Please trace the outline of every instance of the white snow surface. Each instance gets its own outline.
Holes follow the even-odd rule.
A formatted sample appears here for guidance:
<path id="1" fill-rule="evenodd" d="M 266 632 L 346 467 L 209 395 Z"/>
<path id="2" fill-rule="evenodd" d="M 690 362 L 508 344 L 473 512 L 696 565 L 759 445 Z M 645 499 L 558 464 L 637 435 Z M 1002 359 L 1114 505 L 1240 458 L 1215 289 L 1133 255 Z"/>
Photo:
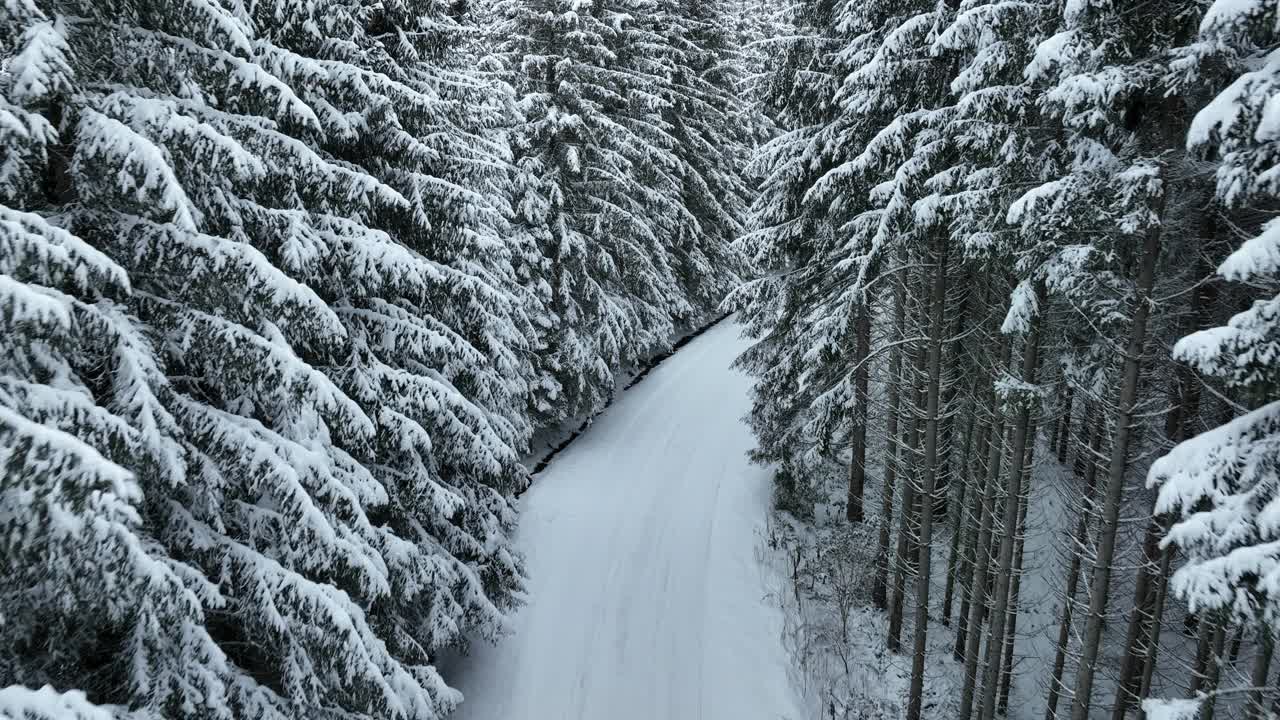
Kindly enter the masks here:
<path id="1" fill-rule="evenodd" d="M 789 676 L 790 663 L 781 642 L 782 616 L 766 599 L 764 570 L 755 552 L 769 510 L 771 482 L 768 469 L 750 465 L 745 453 L 755 444 L 742 418 L 748 410 L 750 379 L 728 366 L 748 345 L 738 326 L 727 320 L 689 344 L 622 397 L 540 475 L 523 498 L 518 545 L 527 558 L 529 601 L 513 618 L 513 633 L 496 646 L 476 642 L 470 657 L 458 659 L 450 677 L 466 697 L 455 718 L 474 720 L 800 720 Z"/>

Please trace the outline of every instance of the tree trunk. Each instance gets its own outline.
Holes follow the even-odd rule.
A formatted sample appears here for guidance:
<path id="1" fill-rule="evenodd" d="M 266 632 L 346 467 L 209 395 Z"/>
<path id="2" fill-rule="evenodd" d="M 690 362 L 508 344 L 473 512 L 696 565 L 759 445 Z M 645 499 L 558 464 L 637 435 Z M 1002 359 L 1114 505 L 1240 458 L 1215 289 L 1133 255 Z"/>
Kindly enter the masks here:
<path id="1" fill-rule="evenodd" d="M 901 650 L 901 637 L 906 578 L 909 567 L 914 567 L 913 556 L 916 551 L 915 540 L 916 519 L 919 508 L 914 471 L 914 463 L 910 463 L 904 479 L 895 561 L 892 595 L 889 612 L 888 648 L 892 653 Z M 913 417 L 907 420 L 905 447 L 906 453 L 913 453 L 918 440 L 919 425 Z M 914 401 L 921 392 L 922 367 L 925 353 L 917 353 L 911 395 Z M 918 403 L 912 402 L 911 407 L 917 407 Z"/>
<path id="2" fill-rule="evenodd" d="M 1023 473 L 1027 479 L 1026 488 L 1021 492 L 1014 567 L 1011 583 L 1008 617 L 1008 626 L 1005 633 L 1001 678 L 997 711 L 1001 715 L 1007 715 L 1009 694 L 1012 681 L 1014 646 L 1016 638 L 1018 611 L 1027 525 L 1027 516 L 1030 493 L 1031 472 L 1036 434 L 1033 423 L 1023 462 L 1026 469 Z"/>
<path id="3" fill-rule="evenodd" d="M 957 569 L 961 552 L 962 523 L 964 512 L 964 504 L 967 498 L 967 482 L 961 482 L 957 497 L 953 503 L 952 519 L 951 524 L 952 530 L 950 542 L 942 611 L 942 624 L 949 628 L 954 600 Z"/>
<path id="4" fill-rule="evenodd" d="M 969 479 L 964 471 L 968 466 L 972 444 L 976 412 L 972 407 L 966 425 L 964 445 L 961 461 L 961 478 L 958 484 L 957 497 L 951 505 L 951 539 L 943 604 L 942 621 L 944 626 L 949 626 L 954 597 L 958 567 L 962 562 L 963 547 L 962 543 L 966 502 L 968 494 Z"/>
<path id="5" fill-rule="evenodd" d="M 1189 367 L 1179 362 L 1175 368 L 1170 395 L 1172 399 L 1171 410 L 1166 418 L 1165 434 L 1171 444 L 1176 444 L 1194 435 L 1193 424 L 1199 418 L 1201 396 L 1199 382 Z M 1167 547 L 1161 554 L 1152 619 L 1147 628 L 1141 677 L 1136 695 L 1141 720 L 1147 720 L 1139 700 L 1150 695 L 1151 683 L 1157 659 L 1173 549 Z M 1192 295 L 1186 319 L 1182 325 L 1182 334 L 1189 334 L 1197 328 L 1207 326 L 1210 321 L 1216 298 L 1216 285 L 1206 281 Z M 1196 276 L 1203 277 L 1209 275 L 1211 269 L 1202 253 L 1197 262 Z M 1211 212 L 1206 222 L 1206 233 L 1210 235 L 1216 232 L 1216 223 Z"/>
<path id="6" fill-rule="evenodd" d="M 1239 625 L 1233 638 L 1229 655 L 1228 665 L 1234 666 L 1238 658 L 1243 638 L 1244 629 L 1244 625 Z"/>
<path id="7" fill-rule="evenodd" d="M 867 359 L 870 353 L 871 313 L 871 298 L 864 297 L 862 306 L 858 308 L 855 323 L 856 346 L 855 356 L 858 366 L 855 372 L 855 421 L 852 440 L 852 452 L 846 512 L 847 521 L 860 524 L 864 518 L 863 498 L 866 472 L 867 427 L 869 416 L 868 375 L 869 369 Z"/>
<path id="8" fill-rule="evenodd" d="M 1217 622 L 1198 614 L 1197 643 L 1190 684 L 1188 690 L 1189 695 L 1194 696 L 1202 689 L 1209 672 L 1208 668 L 1209 664 L 1214 632 L 1217 628 Z"/>
<path id="9" fill-rule="evenodd" d="M 995 574 L 990 636 L 986 656 L 980 720 L 991 720 L 995 714 L 1000 665 L 999 661 L 1007 620 L 1007 612 L 1019 512 L 1022 480 L 1025 468 L 1023 462 L 1031 427 L 1031 406 L 1021 402 L 1014 427 L 1013 445 L 1010 455 L 1011 461 L 1003 519 L 998 568 Z M 1022 378 L 1024 383 L 1035 384 L 1038 367 L 1039 338 L 1043 312 L 1033 318 L 1024 344 Z M 1039 304 L 1043 308 L 1044 288 L 1040 286 L 1035 289 Z"/>
<path id="10" fill-rule="evenodd" d="M 1274 636 L 1271 628 L 1264 623 L 1258 625 L 1259 637 L 1257 652 L 1251 674 L 1251 689 L 1248 695 L 1246 714 L 1246 720 L 1263 720 L 1265 712 L 1263 689 L 1266 685 L 1274 648 Z"/>
<path id="11" fill-rule="evenodd" d="M 1125 652 L 1120 669 L 1120 673 L 1111 720 L 1124 720 L 1130 707 L 1138 701 L 1141 679 L 1141 664 L 1147 650 L 1146 643 L 1151 623 L 1159 621 L 1155 615 L 1156 597 L 1156 576 L 1160 556 L 1159 541 L 1162 531 L 1161 523 L 1154 516 L 1148 522 L 1143 541 L 1143 558 L 1135 580 L 1134 604 L 1126 634 Z"/>
<path id="12" fill-rule="evenodd" d="M 920 551 L 919 543 L 920 533 L 920 437 L 924 436 L 924 428 L 925 362 L 928 358 L 927 352 L 915 352 L 915 371 L 911 393 L 911 420 L 906 431 L 906 473 L 911 489 L 910 533 L 906 534 L 906 564 L 911 572 L 911 577 L 915 578 L 915 571 L 919 569 Z M 926 298 L 921 317 L 927 323 L 930 315 Z"/>
<path id="13" fill-rule="evenodd" d="M 1052 426 L 1049 441 L 1049 449 L 1051 454 L 1056 454 L 1063 440 L 1061 434 L 1062 425 L 1060 418 L 1055 420 Z M 1055 404 L 1057 408 L 1062 408 L 1066 395 L 1065 389 L 1061 389 L 1058 393 L 1055 399 Z"/>
<path id="14" fill-rule="evenodd" d="M 911 531 L 907 537 L 907 549 L 905 557 L 913 578 L 918 569 L 918 547 L 921 491 L 921 464 L 920 441 L 923 434 L 923 416 L 926 393 L 925 380 L 927 352 L 918 352 L 915 365 L 916 369 L 912 397 L 910 425 L 907 434 L 907 468 L 912 490 L 912 503 L 910 509 L 910 523 Z M 929 315 L 927 304 L 921 317 L 927 322 Z"/>
<path id="15" fill-rule="evenodd" d="M 1057 457 L 1059 462 L 1065 464 L 1067 459 L 1067 452 L 1071 439 L 1071 425 L 1074 395 L 1072 386 L 1068 386 L 1066 390 L 1065 401 L 1065 410 L 1060 422 L 1060 429 L 1059 442 L 1057 450 Z"/>
<path id="16" fill-rule="evenodd" d="M 1099 531 L 1099 542 L 1090 585 L 1090 604 L 1072 705 L 1072 720 L 1088 720 L 1095 669 L 1099 653 L 1111 579 L 1111 566 L 1115 553 L 1115 542 L 1127 466 L 1132 417 L 1135 404 L 1150 307 L 1149 298 L 1154 282 L 1156 260 L 1160 251 L 1160 233 L 1158 227 L 1146 233 L 1137 285 L 1137 303 L 1123 365 L 1123 378 L 1120 394 Z M 1158 215 L 1163 217 L 1163 200 Z"/>
<path id="17" fill-rule="evenodd" d="M 918 571 L 919 545 L 918 546 L 921 496 L 921 487 L 918 462 L 912 469 L 911 480 L 913 488 L 911 511 L 910 515 L 911 531 L 907 539 L 907 548 L 906 559 L 912 579 Z M 909 435 L 913 457 L 919 446 L 919 439 L 922 435 L 920 426 L 916 425 Z M 923 407 L 923 402 L 915 403 L 915 407 Z"/>
<path id="18" fill-rule="evenodd" d="M 1213 720 L 1216 703 L 1216 692 L 1220 680 L 1223 660 L 1227 622 L 1225 618 L 1216 622 L 1213 634 L 1211 657 L 1207 668 L 1203 691 L 1208 695 L 1202 706 L 1200 718 L 1204 720 Z"/>
<path id="19" fill-rule="evenodd" d="M 1164 607 L 1166 603 L 1170 570 L 1174 549 L 1170 547 L 1165 549 L 1162 554 L 1157 588 L 1154 615 L 1156 621 L 1150 625 L 1146 645 L 1146 649 L 1138 695 L 1139 699 L 1150 697 L 1151 685 L 1158 654 Z M 1146 715 L 1139 701 L 1139 718 L 1146 720 Z"/>
<path id="20" fill-rule="evenodd" d="M 1074 599 L 1079 580 L 1083 549 L 1088 535 L 1089 519 L 1094 510 L 1093 506 L 1096 484 L 1097 464 L 1096 457 L 1100 450 L 1102 429 L 1100 424 L 1092 429 L 1087 452 L 1089 456 L 1085 470 L 1085 493 L 1072 540 L 1071 553 L 1062 609 L 1062 614 L 1056 646 L 1045 720 L 1055 720 L 1062 687 L 1062 678 L 1068 646 L 1071 634 Z M 1092 404 L 1086 410 L 1083 427 L 1089 428 L 1094 415 Z M 1078 456 L 1085 456 L 1083 449 Z"/>
<path id="21" fill-rule="evenodd" d="M 925 427 L 920 529 L 912 674 L 909 692 L 906 720 L 920 720 L 925 667 L 931 570 L 933 495 L 938 466 L 938 438 L 941 372 L 942 341 L 945 330 L 947 266 L 947 242 L 941 239 L 935 259 L 936 266 L 932 292 Z"/>
<path id="22" fill-rule="evenodd" d="M 981 648 L 982 628 L 990 599 L 988 576 L 991 558 L 992 528 L 994 522 L 996 498 L 1004 448 L 1005 415 L 993 393 L 992 409 L 994 426 L 989 435 L 990 439 L 987 458 L 983 516 L 975 549 L 976 566 L 972 583 L 973 593 L 967 625 L 964 678 L 958 720 L 968 720 L 971 714 L 976 689 L 979 657 Z M 1008 367 L 1011 356 L 1011 344 L 1005 339 L 1001 342 L 1000 367 Z"/>
<path id="23" fill-rule="evenodd" d="M 887 422 L 887 437 L 890 446 L 887 450 L 881 500 L 881 524 L 879 532 L 879 550 L 876 561 L 877 571 L 872 592 L 873 601 L 878 608 L 886 610 L 890 552 L 890 543 L 897 464 L 899 455 L 898 427 L 899 423 L 902 355 L 900 346 L 896 345 L 890 350 L 889 371 L 889 416 Z M 904 297 L 904 281 L 900 279 L 894 286 L 894 335 L 891 341 L 897 343 L 903 338 L 905 322 Z"/>
<path id="24" fill-rule="evenodd" d="M 956 369 L 964 352 L 964 345 L 962 341 L 954 339 L 943 346 L 941 352 L 948 364 L 940 372 L 938 456 L 934 493 L 935 503 L 934 518 L 946 516 L 949 522 L 954 522 L 955 515 L 952 511 L 955 491 L 952 484 L 958 473 L 952 472 L 957 445 L 954 441 L 957 431 L 957 419 L 962 415 L 949 409 L 956 407 L 961 384 L 954 379 L 963 376 Z M 949 328 L 944 328 L 944 337 L 959 338 L 964 332 L 969 315 L 970 298 L 968 291 L 962 291 Z M 972 438 L 972 414 L 970 413 L 964 430 L 961 451 L 963 458 L 967 458 Z M 952 307 L 952 299 L 949 294 L 943 304 L 949 311 Z"/>
<path id="25" fill-rule="evenodd" d="M 982 524 L 987 523 L 989 534 L 989 505 L 987 501 L 986 469 L 983 463 L 990 443 L 990 421 L 984 420 L 978 432 L 978 440 L 972 468 L 965 468 L 977 485 L 972 495 L 972 502 L 975 508 L 965 526 L 965 536 L 958 583 L 961 601 L 957 619 L 957 631 L 953 654 L 954 659 L 958 662 L 964 662 L 971 599 L 974 597 L 974 573 Z"/>
<path id="26" fill-rule="evenodd" d="M 1077 477 L 1082 477 L 1086 472 L 1086 466 L 1090 464 L 1096 465 L 1096 457 L 1092 457 L 1087 443 L 1084 439 L 1090 432 L 1090 424 L 1097 421 L 1093 413 L 1092 403 L 1087 403 L 1086 406 L 1091 414 L 1082 419 L 1081 431 L 1079 440 L 1073 443 L 1075 452 L 1072 464 L 1072 472 Z"/>

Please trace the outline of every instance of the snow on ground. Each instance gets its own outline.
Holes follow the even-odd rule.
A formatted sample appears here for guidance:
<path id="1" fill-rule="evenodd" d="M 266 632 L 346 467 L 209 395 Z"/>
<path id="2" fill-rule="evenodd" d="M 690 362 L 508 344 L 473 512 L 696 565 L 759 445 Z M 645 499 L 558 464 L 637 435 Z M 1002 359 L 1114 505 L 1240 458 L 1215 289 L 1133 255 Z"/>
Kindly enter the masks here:
<path id="1" fill-rule="evenodd" d="M 771 483 L 768 470 L 750 465 L 746 456 L 754 441 L 741 419 L 748 409 L 750 379 L 728 367 L 747 346 L 736 325 L 726 321 L 700 337 L 624 395 L 552 463 L 523 498 L 518 544 L 527 557 L 530 602 L 513 618 L 513 633 L 497 646 L 475 644 L 472 656 L 455 661 L 449 676 L 466 698 L 456 718 L 475 720 L 801 720 L 788 677 L 790 662 L 781 642 L 783 617 L 769 597 L 757 550 L 769 510 Z"/>
<path id="2" fill-rule="evenodd" d="M 870 580 L 877 540 L 881 472 L 877 447 L 866 491 L 868 520 L 864 525 L 850 528 L 844 520 L 845 462 L 833 462 L 826 476 L 818 479 L 820 497 L 813 523 L 800 523 L 784 513 L 775 512 L 767 533 L 768 560 L 775 566 L 778 589 L 771 595 L 784 611 L 786 643 L 795 663 L 799 689 L 808 717 L 869 720 L 901 718 L 904 713 L 910 676 L 913 609 L 913 577 L 908 582 L 901 653 L 889 653 L 886 647 L 887 614 L 871 607 Z M 1056 589 L 1064 582 L 1063 547 L 1074 519 L 1065 498 L 1075 486 L 1069 471 L 1055 461 L 1042 439 L 1037 448 L 1028 513 L 1009 719 L 1039 720 L 1045 711 L 1045 689 L 1054 655 L 1059 607 Z M 931 603 L 923 717 L 940 720 L 955 717 L 963 677 L 961 664 L 951 658 L 956 630 L 941 623 L 950 536 L 948 518 L 939 518 L 933 556 Z M 848 564 L 853 575 L 850 618 L 846 634 L 840 633 L 837 587 L 843 580 L 834 570 Z"/>
<path id="3" fill-rule="evenodd" d="M 1042 437 L 1035 450 L 1025 535 L 1024 560 L 1019 599 L 1018 635 L 1015 639 L 1014 683 L 1011 688 L 1011 718 L 1027 720 L 1042 718 L 1045 712 L 1061 615 L 1061 591 L 1064 585 L 1075 516 L 1069 497 L 1080 495 L 1079 485 L 1068 468 L 1058 462 Z M 1065 681 L 1069 682 L 1073 679 L 1069 673 Z"/>

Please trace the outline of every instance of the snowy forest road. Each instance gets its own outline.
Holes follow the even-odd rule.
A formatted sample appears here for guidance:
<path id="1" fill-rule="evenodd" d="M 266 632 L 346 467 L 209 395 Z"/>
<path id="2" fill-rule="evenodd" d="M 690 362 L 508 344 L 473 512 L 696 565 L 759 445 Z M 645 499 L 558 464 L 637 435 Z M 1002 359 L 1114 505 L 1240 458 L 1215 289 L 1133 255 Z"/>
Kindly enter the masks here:
<path id="1" fill-rule="evenodd" d="M 497 646 L 476 642 L 470 657 L 458 659 L 451 678 L 466 697 L 455 718 L 476 720 L 800 720 L 788 678 L 789 661 L 780 641 L 781 614 L 767 598 L 757 553 L 770 496 L 769 472 L 749 464 L 746 454 L 754 442 L 741 417 L 748 411 L 750 380 L 728 366 L 747 345 L 738 326 L 727 320 L 689 344 L 624 395 L 542 473 L 524 497 L 518 545 L 527 557 L 529 603 L 513 618 L 514 632 Z"/>

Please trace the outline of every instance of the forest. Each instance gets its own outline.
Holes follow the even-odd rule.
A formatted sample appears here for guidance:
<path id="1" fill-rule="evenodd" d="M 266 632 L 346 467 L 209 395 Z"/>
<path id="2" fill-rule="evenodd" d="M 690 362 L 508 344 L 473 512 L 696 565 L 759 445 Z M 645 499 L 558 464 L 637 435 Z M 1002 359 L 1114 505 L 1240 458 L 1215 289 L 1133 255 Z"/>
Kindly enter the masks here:
<path id="1" fill-rule="evenodd" d="M 824 716 L 989 719 L 1006 713 L 1026 717 L 1275 717 L 1276 684 L 1272 661 L 1280 585 L 1280 403 L 1280 275 L 1280 168 L 1280 16 L 1275 2 L 1248 0 L 1126 2 L 1121 0 L 885 2 L 801 2 L 778 37 L 786 62 L 765 81 L 761 101 L 780 128 L 752 160 L 760 182 L 743 245 L 761 272 L 729 298 L 759 342 L 738 361 L 759 377 L 750 421 L 759 439 L 758 460 L 778 464 L 778 503 L 792 515 L 827 527 L 816 537 L 780 531 L 795 582 L 818 596 L 820 614 L 840 615 L 835 638 L 806 638 L 814 653 L 842 659 L 844 667 L 827 684 Z M 902 693 L 848 680 L 851 617 L 883 634 L 861 645 L 904 655 L 875 671 L 902 679 Z M 1051 620 L 1024 644 L 1021 623 L 1047 614 Z"/>
<path id="2" fill-rule="evenodd" d="M 523 493 L 545 448 L 603 411 L 652 360 L 727 312 L 751 341 L 733 365 L 754 380 L 747 422 L 773 486 L 759 538 L 804 719 L 1262 720 L 1280 715 L 1280 661 L 1272 663 L 1280 614 L 1280 5 L 1274 0 L 318 0 L 4 0 L 0 16 L 0 719 L 436 719 L 466 708 L 442 657 L 508 637 L 527 597 L 526 550 L 515 542 Z"/>

